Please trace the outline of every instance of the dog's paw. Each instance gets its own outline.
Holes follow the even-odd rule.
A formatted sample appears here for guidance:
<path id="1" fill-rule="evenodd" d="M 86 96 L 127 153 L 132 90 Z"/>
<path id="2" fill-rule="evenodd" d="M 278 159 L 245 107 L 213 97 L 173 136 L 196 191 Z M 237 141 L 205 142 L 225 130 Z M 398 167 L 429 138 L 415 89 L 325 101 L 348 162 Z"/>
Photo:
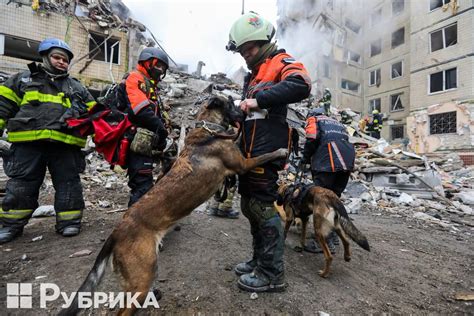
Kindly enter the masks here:
<path id="1" fill-rule="evenodd" d="M 299 246 L 295 246 L 294 245 L 293 250 L 297 252 L 302 252 L 303 251 L 303 247 Z"/>
<path id="2" fill-rule="evenodd" d="M 288 150 L 285 148 L 281 148 L 277 150 L 276 149 L 277 156 L 281 158 L 283 158 L 287 156 L 288 154 Z"/>
<path id="3" fill-rule="evenodd" d="M 329 271 L 323 270 L 321 270 L 318 272 L 319 276 L 320 276 L 324 278 L 327 278 L 329 274 Z"/>
<path id="4" fill-rule="evenodd" d="M 344 260 L 347 262 L 350 262 L 351 260 L 351 256 L 344 256 Z"/>

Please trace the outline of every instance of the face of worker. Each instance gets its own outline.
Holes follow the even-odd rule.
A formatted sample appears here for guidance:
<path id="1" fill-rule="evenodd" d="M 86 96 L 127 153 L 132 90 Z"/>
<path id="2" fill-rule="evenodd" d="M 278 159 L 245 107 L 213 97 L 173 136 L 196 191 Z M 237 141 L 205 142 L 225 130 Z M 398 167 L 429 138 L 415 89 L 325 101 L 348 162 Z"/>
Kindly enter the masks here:
<path id="1" fill-rule="evenodd" d="M 69 63 L 69 59 L 67 55 L 68 54 L 54 53 L 52 54 L 51 54 L 49 58 L 50 58 L 51 65 L 55 68 L 61 71 L 67 71 L 68 69 Z"/>
<path id="2" fill-rule="evenodd" d="M 260 48 L 255 41 L 251 41 L 244 44 L 242 46 L 239 50 L 240 55 L 243 57 L 246 62 L 247 63 L 248 63 L 256 56 L 259 51 L 259 47 Z"/>
<path id="3" fill-rule="evenodd" d="M 151 71 L 151 75 L 154 80 L 160 81 L 165 77 L 167 69 L 167 65 L 163 62 L 159 60 L 157 60 L 157 63 L 153 67 Z"/>

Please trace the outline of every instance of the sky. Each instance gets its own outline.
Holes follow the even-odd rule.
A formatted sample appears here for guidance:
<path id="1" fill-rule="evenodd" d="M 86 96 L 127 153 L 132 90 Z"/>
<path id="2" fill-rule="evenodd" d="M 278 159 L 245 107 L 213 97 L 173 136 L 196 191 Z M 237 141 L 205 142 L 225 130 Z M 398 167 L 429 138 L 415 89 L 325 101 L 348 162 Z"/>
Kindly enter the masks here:
<path id="1" fill-rule="evenodd" d="M 234 21 L 242 14 L 242 0 L 130 0 L 121 0 L 132 12 L 132 17 L 147 26 L 172 59 L 179 63 L 188 64 L 190 72 L 195 71 L 198 61 L 202 60 L 206 65 L 203 69 L 203 73 L 208 75 L 213 73 L 222 72 L 230 75 L 241 66 L 246 67 L 241 55 L 224 50 L 228 40 L 228 33 Z M 272 22 L 276 28 L 277 13 L 276 0 L 244 0 L 244 6 L 245 12 L 254 11 Z"/>

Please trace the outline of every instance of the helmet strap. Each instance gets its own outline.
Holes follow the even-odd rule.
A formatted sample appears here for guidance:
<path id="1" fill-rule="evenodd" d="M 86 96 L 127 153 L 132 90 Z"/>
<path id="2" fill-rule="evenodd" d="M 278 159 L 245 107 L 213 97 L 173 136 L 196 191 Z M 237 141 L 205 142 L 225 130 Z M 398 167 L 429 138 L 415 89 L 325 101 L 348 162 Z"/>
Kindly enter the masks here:
<path id="1" fill-rule="evenodd" d="M 42 58 L 43 68 L 48 75 L 53 78 L 57 78 L 67 76 L 69 72 L 60 70 L 52 66 L 51 59 L 50 59 L 52 54 L 60 52 L 58 53 L 64 54 L 64 51 L 59 49 L 50 49 L 46 54 L 42 55 Z"/>
<path id="2" fill-rule="evenodd" d="M 254 58 L 247 63 L 247 65 L 248 69 L 253 70 L 259 65 L 262 63 L 275 52 L 278 48 L 275 42 L 269 42 L 264 44 L 259 48 L 259 49 L 258 53 L 254 56 Z"/>

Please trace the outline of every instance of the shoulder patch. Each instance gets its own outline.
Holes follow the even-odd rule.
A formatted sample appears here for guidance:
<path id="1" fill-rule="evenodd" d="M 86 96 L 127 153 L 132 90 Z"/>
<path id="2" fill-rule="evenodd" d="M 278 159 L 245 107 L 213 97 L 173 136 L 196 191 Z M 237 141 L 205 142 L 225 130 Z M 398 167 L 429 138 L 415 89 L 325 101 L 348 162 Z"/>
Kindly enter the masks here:
<path id="1" fill-rule="evenodd" d="M 283 58 L 282 61 L 283 63 L 287 64 L 291 64 L 296 62 L 296 60 L 294 58 L 290 57 L 285 57 L 287 58 Z"/>

